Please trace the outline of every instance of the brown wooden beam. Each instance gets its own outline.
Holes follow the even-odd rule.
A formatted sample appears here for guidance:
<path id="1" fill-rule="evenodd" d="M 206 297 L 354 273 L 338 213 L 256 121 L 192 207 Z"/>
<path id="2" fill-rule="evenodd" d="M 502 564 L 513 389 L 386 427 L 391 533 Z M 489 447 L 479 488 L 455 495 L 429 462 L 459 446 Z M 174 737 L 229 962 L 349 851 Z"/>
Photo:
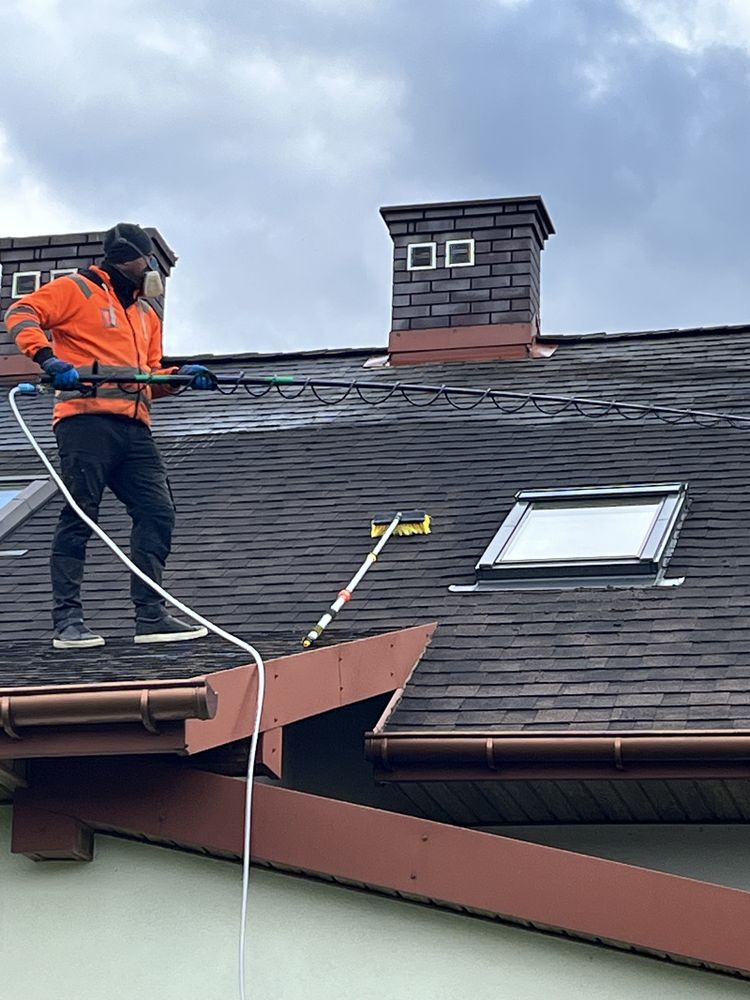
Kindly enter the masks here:
<path id="1" fill-rule="evenodd" d="M 465 909 L 575 936 L 633 948 L 646 953 L 750 976 L 750 952 L 746 929 L 750 924 L 750 893 L 653 870 L 256 783 L 251 850 L 255 861 Z M 31 776 L 32 788 L 19 791 L 14 811 L 21 816 L 14 829 L 13 850 L 31 856 L 55 849 L 46 829 L 34 827 L 47 812 L 71 817 L 84 826 L 142 836 L 226 856 L 241 854 L 245 786 L 240 780 L 175 766 L 76 760 L 36 762 Z"/>

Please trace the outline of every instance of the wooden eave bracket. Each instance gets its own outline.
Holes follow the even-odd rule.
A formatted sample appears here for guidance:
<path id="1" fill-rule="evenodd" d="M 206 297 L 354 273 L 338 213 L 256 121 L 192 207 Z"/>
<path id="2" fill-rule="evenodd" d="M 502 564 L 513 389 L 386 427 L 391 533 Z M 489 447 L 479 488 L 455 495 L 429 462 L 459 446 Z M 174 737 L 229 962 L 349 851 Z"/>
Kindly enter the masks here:
<path id="1" fill-rule="evenodd" d="M 0 761 L 53 757 L 171 754 L 191 755 L 249 737 L 253 731 L 257 690 L 256 666 L 248 665 L 189 679 L 27 687 L 0 689 Z M 274 659 L 266 663 L 266 695 L 260 733 L 277 733 L 262 740 L 260 762 L 272 775 L 280 766 L 280 732 L 286 724 L 400 688 L 410 676 L 436 628 L 436 622 Z"/>
<path id="2" fill-rule="evenodd" d="M 251 848 L 255 863 L 276 866 L 498 918 L 695 965 L 750 976 L 750 950 L 747 945 L 747 928 L 750 924 L 750 892 L 518 840 L 256 783 Z M 242 849 L 245 783 L 232 778 L 156 762 L 77 761 L 37 761 L 32 768 L 32 787 L 17 792 L 11 850 L 35 859 L 64 856 L 80 859 L 91 831 L 113 831 L 204 851 L 220 857 L 240 857 Z"/>

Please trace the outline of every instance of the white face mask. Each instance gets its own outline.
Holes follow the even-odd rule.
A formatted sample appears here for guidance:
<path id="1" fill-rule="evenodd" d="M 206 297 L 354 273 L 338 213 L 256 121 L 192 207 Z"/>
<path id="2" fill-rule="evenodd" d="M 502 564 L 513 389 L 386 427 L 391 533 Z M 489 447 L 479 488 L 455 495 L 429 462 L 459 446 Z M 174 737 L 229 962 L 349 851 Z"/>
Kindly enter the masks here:
<path id="1" fill-rule="evenodd" d="M 143 295 L 147 298 L 154 298 L 158 297 L 164 293 L 164 284 L 161 275 L 159 271 L 150 269 L 145 272 L 143 276 L 141 289 Z"/>

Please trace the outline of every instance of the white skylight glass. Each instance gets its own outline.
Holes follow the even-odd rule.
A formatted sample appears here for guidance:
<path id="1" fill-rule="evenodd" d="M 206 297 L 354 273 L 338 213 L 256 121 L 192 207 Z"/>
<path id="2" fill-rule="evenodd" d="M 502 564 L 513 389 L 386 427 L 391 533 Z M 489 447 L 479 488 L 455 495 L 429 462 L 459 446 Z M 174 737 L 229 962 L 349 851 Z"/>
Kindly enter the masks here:
<path id="1" fill-rule="evenodd" d="M 0 487 L 0 510 L 11 501 L 21 492 L 20 488 L 15 489 L 11 488 L 4 488 Z"/>
<path id="2" fill-rule="evenodd" d="M 49 479 L 36 478 L 32 476 L 22 476 L 18 477 L 0 477 L 0 539 L 7 535 L 48 501 L 57 491 L 57 485 Z"/>
<path id="3" fill-rule="evenodd" d="M 661 498 L 646 502 L 588 503 L 548 504 L 538 503 L 531 506 L 498 559 L 502 562 L 593 559 L 638 558 L 662 503 Z"/>

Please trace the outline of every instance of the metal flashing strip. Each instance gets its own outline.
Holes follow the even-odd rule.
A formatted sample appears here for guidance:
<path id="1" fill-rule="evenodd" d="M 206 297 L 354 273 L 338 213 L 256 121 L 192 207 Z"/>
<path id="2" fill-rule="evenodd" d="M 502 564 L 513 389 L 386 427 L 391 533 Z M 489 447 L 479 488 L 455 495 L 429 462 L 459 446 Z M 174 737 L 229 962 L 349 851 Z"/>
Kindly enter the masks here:
<path id="1" fill-rule="evenodd" d="M 486 593 L 503 591 L 534 590 L 630 589 L 658 587 L 672 587 L 681 586 L 685 581 L 685 577 L 666 578 L 655 575 L 645 575 L 641 577 L 626 578 L 616 576 L 588 577 L 549 577 L 534 579 L 483 579 L 475 583 L 466 585 L 452 584 L 447 587 L 451 593 Z"/>

